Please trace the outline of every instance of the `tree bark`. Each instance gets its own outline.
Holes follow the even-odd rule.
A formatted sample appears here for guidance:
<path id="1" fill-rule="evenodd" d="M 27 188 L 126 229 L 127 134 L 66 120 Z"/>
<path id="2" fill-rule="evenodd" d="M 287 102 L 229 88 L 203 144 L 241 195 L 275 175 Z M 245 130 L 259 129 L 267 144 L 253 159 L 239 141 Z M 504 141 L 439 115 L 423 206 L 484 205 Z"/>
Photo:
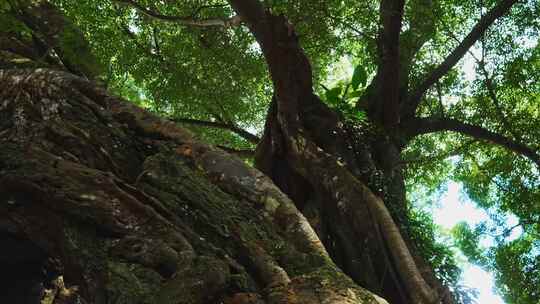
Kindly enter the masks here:
<path id="1" fill-rule="evenodd" d="M 380 24 L 382 25 L 378 39 L 378 49 L 379 61 L 377 74 L 375 78 L 379 81 L 376 82 L 376 100 L 371 101 L 371 103 L 376 103 L 377 111 L 383 117 L 378 119 L 382 121 L 385 128 L 389 130 L 393 129 L 399 124 L 400 118 L 399 104 L 400 100 L 400 81 L 399 77 L 401 68 L 400 63 L 400 32 L 402 24 L 403 12 L 405 1 L 401 0 L 397 1 L 393 0 L 381 0 L 380 17 Z"/>
<path id="2" fill-rule="evenodd" d="M 265 132 L 257 150 L 256 166 L 270 176 L 279 187 L 293 199 L 299 209 L 305 213 L 337 264 L 358 283 L 383 295 L 392 303 L 437 303 L 447 292 L 428 270 L 425 275 L 418 268 L 425 263 L 414 257 L 401 234 L 386 205 L 365 184 L 369 178 L 377 175 L 389 180 L 388 191 L 381 189 L 375 192 L 382 197 L 386 191 L 395 198 L 396 206 L 404 207 L 405 202 L 403 178 L 396 165 L 399 160 L 399 147 L 389 139 L 388 134 L 378 134 L 371 144 L 359 138 L 356 142 L 351 138 L 356 132 L 347 132 L 347 128 L 338 115 L 325 106 L 317 96 L 313 94 L 310 63 L 300 46 L 292 25 L 282 16 L 276 16 L 264 9 L 260 1 L 242 1 L 230 0 L 231 5 L 246 23 L 257 40 L 265 57 L 274 87 L 274 98 L 268 114 Z M 376 149 L 379 157 L 371 158 Z M 452 301 L 446 296 L 445 303 Z"/>
<path id="3" fill-rule="evenodd" d="M 268 177 L 221 150 L 194 140 L 188 132 L 169 120 L 161 119 L 107 93 L 86 80 L 64 72 L 40 69 L 36 70 L 0 70 L 0 210 L 1 282 L 0 303 L 344 303 L 387 303 L 382 299 L 360 287 L 335 266 L 312 228 L 290 199 L 276 187 Z"/>
<path id="4" fill-rule="evenodd" d="M 457 63 L 476 37 L 516 1 L 504 0 L 473 31 L 464 41 L 407 99 L 407 79 L 398 75 L 410 67 L 400 66 L 399 37 L 404 1 L 382 1 L 381 64 L 370 99 L 377 102 L 377 115 L 370 115 L 371 126 L 345 122 L 313 93 L 311 66 L 300 45 L 292 24 L 283 16 L 274 15 L 257 0 L 229 0 L 237 15 L 220 26 L 230 26 L 245 23 L 257 40 L 266 59 L 274 87 L 274 96 L 256 155 L 256 166 L 270 178 L 219 149 L 194 140 L 190 134 L 170 120 L 160 119 L 103 91 L 92 83 L 68 73 L 45 70 L 0 70 L 0 231 L 2 248 L 10 248 L 0 258 L 0 267 L 9 270 L 0 279 L 7 291 L 0 294 L 0 302 L 19 303 L 75 303 L 385 303 L 376 293 L 394 303 L 453 303 L 448 289 L 438 281 L 429 265 L 419 255 L 400 226 L 406 223 L 406 203 L 400 153 L 410 136 L 451 127 L 478 133 L 467 126 L 455 127 L 412 117 L 424 92 Z M 260 139 L 230 123 L 183 120 L 188 123 L 228 129 L 254 143 Z M 125 1 L 158 19 L 184 24 L 182 17 L 162 15 L 132 1 Z M 416 121 L 424 124 L 408 134 L 398 122 L 407 113 L 407 128 L 413 128 Z M 485 138 L 500 143 L 505 140 L 480 130 Z M 502 144 L 521 153 L 525 150 L 509 141 Z M 67 70 L 77 73 L 76 64 Z M 423 43 L 420 38 L 413 50 Z M 14 52 L 24 56 L 24 49 Z M 229 150 L 239 154 L 250 152 Z"/>

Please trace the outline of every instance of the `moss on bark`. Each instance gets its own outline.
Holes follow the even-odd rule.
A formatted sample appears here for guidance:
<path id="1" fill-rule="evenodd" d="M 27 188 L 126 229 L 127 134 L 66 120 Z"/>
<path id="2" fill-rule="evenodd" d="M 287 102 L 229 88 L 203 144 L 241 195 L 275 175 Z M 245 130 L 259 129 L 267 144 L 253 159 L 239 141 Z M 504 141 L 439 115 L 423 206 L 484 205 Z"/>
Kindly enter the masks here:
<path id="1" fill-rule="evenodd" d="M 263 174 L 222 151 L 199 142 L 182 129 L 110 95 L 87 81 L 66 73 L 47 70 L 0 70 L 0 232 L 30 244 L 43 252 L 38 256 L 23 255 L 29 246 L 15 250 L 0 261 L 4 265 L 20 255 L 17 266 L 33 261 L 38 274 L 19 277 L 21 284 L 47 296 L 36 295 L 51 303 L 239 303 L 334 303 L 377 303 L 377 299 L 355 284 L 334 265 L 306 220 L 290 200 Z M 1 302 L 17 302 L 25 295 L 17 293 L 0 293 Z"/>

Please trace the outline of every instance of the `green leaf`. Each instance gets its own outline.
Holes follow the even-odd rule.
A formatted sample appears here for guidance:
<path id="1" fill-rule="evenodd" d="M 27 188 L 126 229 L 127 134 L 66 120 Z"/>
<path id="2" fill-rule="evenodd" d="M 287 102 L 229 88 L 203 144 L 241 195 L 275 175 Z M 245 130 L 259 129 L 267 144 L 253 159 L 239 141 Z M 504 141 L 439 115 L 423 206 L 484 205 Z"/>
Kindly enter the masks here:
<path id="1" fill-rule="evenodd" d="M 364 91 L 362 90 L 358 91 L 354 91 L 350 93 L 349 93 L 348 97 L 351 98 L 357 98 L 363 95 L 364 93 Z"/>
<path id="2" fill-rule="evenodd" d="M 327 91 L 326 91 L 325 95 L 326 95 L 327 102 L 332 105 L 336 105 L 338 104 L 340 100 L 339 96 L 341 93 L 341 87 L 335 87 L 331 89 Z"/>
<path id="3" fill-rule="evenodd" d="M 365 86 L 367 81 L 367 74 L 363 66 L 359 65 L 355 67 L 352 78 L 351 83 L 352 86 L 354 90 L 357 90 L 360 85 Z"/>
<path id="4" fill-rule="evenodd" d="M 354 116 L 356 119 L 362 121 L 366 119 L 367 117 L 367 115 L 365 111 L 359 111 L 355 113 Z"/>
<path id="5" fill-rule="evenodd" d="M 3 1 L 1 2 L 0 3 L 0 11 L 8 11 L 10 7 L 10 6 L 9 2 L 5 1 L 5 2 Z"/>

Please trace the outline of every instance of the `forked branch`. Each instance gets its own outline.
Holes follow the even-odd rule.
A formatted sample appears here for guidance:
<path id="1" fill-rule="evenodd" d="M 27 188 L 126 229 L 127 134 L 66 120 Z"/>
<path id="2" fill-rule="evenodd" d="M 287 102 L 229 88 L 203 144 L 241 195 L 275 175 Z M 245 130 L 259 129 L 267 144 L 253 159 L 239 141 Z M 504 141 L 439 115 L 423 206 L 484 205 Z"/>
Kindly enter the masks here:
<path id="1" fill-rule="evenodd" d="M 422 98 L 426 91 L 430 88 L 440 79 L 450 71 L 474 44 L 475 42 L 479 40 L 489 27 L 499 18 L 508 13 L 513 4 L 514 4 L 520 0 L 502 0 L 486 14 L 482 17 L 469 33 L 453 51 L 447 56 L 443 62 L 428 75 L 425 78 L 409 95 L 406 102 L 403 107 L 402 113 L 408 117 L 413 117 Z"/>

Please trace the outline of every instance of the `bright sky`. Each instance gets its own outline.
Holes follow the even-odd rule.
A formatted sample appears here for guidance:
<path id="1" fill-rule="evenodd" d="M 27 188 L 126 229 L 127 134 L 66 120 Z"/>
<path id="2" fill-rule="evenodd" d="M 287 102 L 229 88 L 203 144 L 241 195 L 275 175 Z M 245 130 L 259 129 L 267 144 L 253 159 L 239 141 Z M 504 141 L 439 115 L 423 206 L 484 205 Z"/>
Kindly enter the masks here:
<path id="1" fill-rule="evenodd" d="M 473 226 L 479 222 L 489 220 L 488 214 L 484 211 L 475 207 L 475 204 L 463 193 L 461 185 L 455 182 L 449 181 L 447 190 L 441 197 L 440 205 L 434 207 L 433 212 L 434 221 L 446 229 L 450 229 L 459 222 L 464 221 Z M 476 266 L 466 263 L 463 268 L 463 285 L 475 288 L 479 291 L 479 296 L 476 303 L 483 304 L 505 304 L 502 298 L 494 292 L 494 282 L 493 275 Z"/>

